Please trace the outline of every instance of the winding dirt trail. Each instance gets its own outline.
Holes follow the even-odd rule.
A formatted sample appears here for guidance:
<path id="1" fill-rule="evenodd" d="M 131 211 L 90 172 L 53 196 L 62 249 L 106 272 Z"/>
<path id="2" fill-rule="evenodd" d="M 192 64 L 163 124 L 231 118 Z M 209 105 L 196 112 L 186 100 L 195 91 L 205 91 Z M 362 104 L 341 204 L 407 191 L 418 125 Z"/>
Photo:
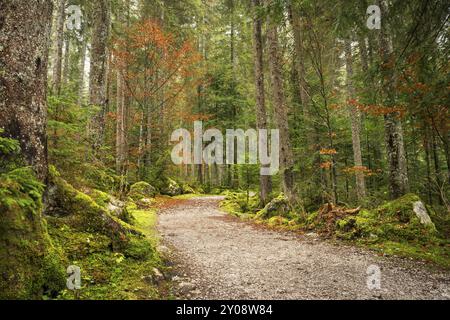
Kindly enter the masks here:
<path id="1" fill-rule="evenodd" d="M 405 259 L 381 257 L 369 251 L 349 246 L 337 245 L 311 237 L 290 234 L 261 229 L 233 218 L 218 209 L 219 197 L 206 197 L 180 201 L 173 206 L 163 209 L 159 218 L 159 228 L 165 248 L 169 248 L 177 275 L 173 277 L 179 297 L 194 299 L 379 299 L 450 299 L 450 272 L 434 270 L 422 263 Z M 370 265 L 377 265 L 381 270 L 381 290 L 369 290 L 367 286 L 367 270 Z"/>

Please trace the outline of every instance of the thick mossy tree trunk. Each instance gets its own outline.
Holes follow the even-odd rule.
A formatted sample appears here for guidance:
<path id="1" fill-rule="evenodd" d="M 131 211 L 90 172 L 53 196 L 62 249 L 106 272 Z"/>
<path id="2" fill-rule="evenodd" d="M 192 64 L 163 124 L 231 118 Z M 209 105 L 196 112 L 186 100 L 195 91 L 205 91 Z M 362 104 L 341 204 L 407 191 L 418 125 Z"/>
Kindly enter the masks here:
<path id="1" fill-rule="evenodd" d="M 39 179 L 45 183 L 48 175 L 47 152 L 47 138 L 46 133 L 47 115 L 46 96 L 48 55 L 52 14 L 52 1 L 35 0 L 31 1 L 9 0 L 0 2 L 0 127 L 4 129 L 6 136 L 20 141 L 22 154 L 27 163 L 33 167 Z"/>
<path id="2" fill-rule="evenodd" d="M 261 0 L 252 0 L 254 12 L 253 31 L 253 44 L 254 58 L 255 78 L 256 100 L 256 105 L 257 125 L 258 129 L 268 129 L 267 112 L 266 113 L 265 96 L 264 74 L 263 53 L 262 24 L 262 20 L 258 15 L 258 10 L 261 6 Z M 271 177 L 266 175 L 260 175 L 260 197 L 261 205 L 264 206 L 268 203 L 270 194 L 272 189 L 272 184 Z"/>
<path id="3" fill-rule="evenodd" d="M 0 299 L 39 299 L 45 294 L 57 292 L 64 284 L 64 269 L 60 264 L 60 259 L 48 236 L 45 223 L 42 218 L 42 194 L 48 177 L 46 127 L 47 119 L 46 93 L 47 85 L 47 65 L 53 5 L 51 0 L 9 0 L 0 2 L 0 128 L 4 129 L 6 136 L 20 141 L 21 149 L 21 157 L 34 169 L 22 168 L 0 175 Z M 33 169 L 36 174 L 40 182 L 34 176 Z"/>

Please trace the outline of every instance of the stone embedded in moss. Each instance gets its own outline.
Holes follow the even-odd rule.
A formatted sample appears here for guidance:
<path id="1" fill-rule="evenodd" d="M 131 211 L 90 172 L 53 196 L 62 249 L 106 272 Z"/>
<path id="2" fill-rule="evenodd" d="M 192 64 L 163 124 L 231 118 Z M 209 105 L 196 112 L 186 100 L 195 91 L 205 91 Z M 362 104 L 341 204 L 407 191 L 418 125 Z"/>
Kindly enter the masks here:
<path id="1" fill-rule="evenodd" d="M 136 201 L 145 198 L 151 198 L 156 196 L 157 192 L 155 188 L 148 183 L 143 181 L 135 183 L 131 186 L 129 194 L 129 197 Z"/>
<path id="2" fill-rule="evenodd" d="M 280 194 L 277 198 L 275 198 L 266 205 L 266 207 L 257 213 L 256 218 L 265 219 L 270 219 L 271 217 L 278 216 L 286 217 L 291 211 L 292 209 L 289 203 L 288 199 L 284 194 Z"/>
<path id="3" fill-rule="evenodd" d="M 183 191 L 179 184 L 175 181 L 173 179 L 167 178 L 166 177 L 166 182 L 164 187 L 161 189 L 161 193 L 165 195 L 172 196 L 182 195 Z"/>
<path id="4" fill-rule="evenodd" d="M 156 201 L 155 199 L 151 198 L 143 198 L 137 201 L 136 200 L 136 204 L 138 209 L 149 209 L 153 207 L 155 205 Z"/>
<path id="5" fill-rule="evenodd" d="M 85 193 L 89 195 L 97 204 L 103 208 L 107 209 L 110 214 L 118 218 L 127 223 L 133 223 L 133 218 L 131 214 L 127 211 L 126 203 L 109 194 L 99 190 L 94 189 L 92 190 L 86 190 Z"/>
<path id="6" fill-rule="evenodd" d="M 195 194 L 196 192 L 191 186 L 187 184 L 183 184 L 181 187 L 182 189 L 182 193 L 185 194 Z"/>

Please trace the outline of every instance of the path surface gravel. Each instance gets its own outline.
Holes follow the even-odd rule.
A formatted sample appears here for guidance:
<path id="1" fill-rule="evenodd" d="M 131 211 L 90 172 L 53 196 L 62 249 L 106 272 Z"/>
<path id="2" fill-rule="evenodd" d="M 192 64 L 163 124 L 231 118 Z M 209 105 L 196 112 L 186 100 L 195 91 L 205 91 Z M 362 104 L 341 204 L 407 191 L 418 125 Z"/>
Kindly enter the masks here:
<path id="1" fill-rule="evenodd" d="M 450 299 L 450 272 L 440 271 L 420 262 L 392 257 L 383 257 L 367 250 L 345 245 L 338 245 L 319 239 L 314 236 L 302 236 L 259 228 L 229 216 L 217 208 L 221 197 L 204 197 L 181 201 L 174 206 L 162 210 L 158 226 L 164 246 L 171 249 L 171 258 L 175 265 L 176 274 L 173 278 L 179 297 L 193 299 L 378 299 Z M 371 265 L 377 265 L 381 271 L 381 289 L 369 290 L 367 284 L 368 277 L 367 272 Z"/>

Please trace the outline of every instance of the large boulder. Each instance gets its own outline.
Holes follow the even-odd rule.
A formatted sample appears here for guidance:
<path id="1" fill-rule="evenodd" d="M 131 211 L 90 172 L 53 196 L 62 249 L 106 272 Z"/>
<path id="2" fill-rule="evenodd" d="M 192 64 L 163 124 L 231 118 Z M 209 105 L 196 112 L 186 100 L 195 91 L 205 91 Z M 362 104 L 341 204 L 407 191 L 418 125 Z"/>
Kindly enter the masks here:
<path id="1" fill-rule="evenodd" d="M 129 194 L 129 197 L 136 201 L 140 200 L 144 198 L 151 198 L 156 196 L 157 192 L 156 188 L 155 188 L 147 182 L 142 181 L 136 183 L 131 186 Z"/>
<path id="2" fill-rule="evenodd" d="M 173 196 L 177 196 L 183 194 L 183 190 L 177 182 L 172 179 L 168 178 L 167 179 L 165 186 L 161 189 L 161 193 L 164 195 Z"/>

